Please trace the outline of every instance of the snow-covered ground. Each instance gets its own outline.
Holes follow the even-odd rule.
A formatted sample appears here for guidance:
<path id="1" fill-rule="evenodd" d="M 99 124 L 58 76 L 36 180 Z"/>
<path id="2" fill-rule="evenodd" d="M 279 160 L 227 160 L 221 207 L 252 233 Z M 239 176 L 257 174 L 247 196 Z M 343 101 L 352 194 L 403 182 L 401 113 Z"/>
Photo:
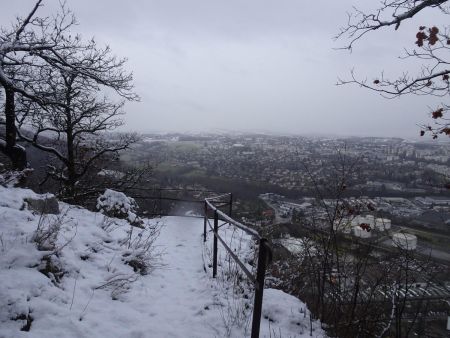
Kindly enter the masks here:
<path id="1" fill-rule="evenodd" d="M 241 322 L 229 320 L 230 308 L 234 304 L 224 290 L 226 279 L 216 280 L 211 277 L 206 250 L 202 241 L 203 220 L 197 218 L 173 217 L 144 221 L 146 229 L 133 228 L 124 220 L 115 219 L 60 202 L 60 215 L 41 215 L 26 208 L 24 197 L 39 197 L 30 190 L 0 187 L 0 337 L 182 337 L 244 337 L 250 334 L 249 320 Z M 310 324 L 307 308 L 299 300 L 278 290 L 265 289 L 260 337 L 310 337 Z M 318 322 L 313 322 L 313 337 L 322 337 L 323 333 Z M 245 309 L 244 314 L 251 315 L 251 309 Z M 224 262 L 218 269 L 225 269 Z"/>
<path id="2" fill-rule="evenodd" d="M 304 250 L 305 245 L 304 244 L 303 240 L 299 238 L 291 237 L 288 235 L 287 237 L 281 238 L 274 241 L 274 242 L 279 244 L 286 248 L 288 251 L 295 255 L 300 255 Z"/>

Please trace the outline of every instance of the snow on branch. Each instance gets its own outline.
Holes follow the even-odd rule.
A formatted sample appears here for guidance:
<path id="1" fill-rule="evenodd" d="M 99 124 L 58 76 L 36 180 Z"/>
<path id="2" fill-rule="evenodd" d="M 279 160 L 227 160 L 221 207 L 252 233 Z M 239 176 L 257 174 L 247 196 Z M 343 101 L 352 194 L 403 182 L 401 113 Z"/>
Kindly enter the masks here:
<path id="1" fill-rule="evenodd" d="M 424 0 L 420 1 L 414 0 L 383 0 L 381 3 L 381 7 L 372 13 L 366 13 L 353 6 L 354 13 L 347 13 L 348 18 L 347 25 L 341 28 L 335 39 L 345 36 L 351 40 L 344 48 L 347 49 L 351 49 L 354 43 L 366 34 L 384 27 L 387 27 L 395 25 L 395 31 L 400 27 L 401 22 L 412 18 L 417 14 L 427 8 L 440 7 L 449 0 Z M 442 7 L 443 12 L 444 11 L 448 10 Z M 392 18 L 383 19 L 388 16 Z"/>

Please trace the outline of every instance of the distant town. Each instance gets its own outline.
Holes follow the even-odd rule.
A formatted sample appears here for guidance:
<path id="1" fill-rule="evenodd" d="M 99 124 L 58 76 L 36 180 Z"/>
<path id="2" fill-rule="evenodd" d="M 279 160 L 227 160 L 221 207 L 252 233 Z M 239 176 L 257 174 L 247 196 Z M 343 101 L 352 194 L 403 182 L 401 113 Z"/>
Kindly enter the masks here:
<path id="1" fill-rule="evenodd" d="M 346 161 L 347 166 L 354 165 L 359 169 L 352 172 L 353 188 L 371 192 L 394 194 L 439 194 L 446 190 L 443 184 L 450 174 L 450 149 L 447 143 L 441 144 L 434 142 L 427 143 L 411 142 L 400 139 L 388 138 L 349 138 L 335 139 L 254 135 L 244 135 L 232 136 L 228 135 L 200 136 L 173 134 L 164 135 L 146 135 L 141 143 L 135 146 L 135 153 L 160 165 L 168 165 L 174 167 L 183 167 L 221 177 L 249 182 L 269 184 L 289 190 L 310 191 L 312 174 L 320 181 L 326 180 L 331 173 L 328 164 Z"/>
<path id="2" fill-rule="evenodd" d="M 344 201 L 348 204 L 362 203 L 367 207 L 346 220 L 343 216 L 339 222 L 352 227 L 341 226 L 338 230 L 363 239 L 369 237 L 384 245 L 392 246 L 392 234 L 405 232 L 408 237 L 407 243 L 425 252 L 431 251 L 436 259 L 450 262 L 447 246 L 450 240 L 450 148 L 447 143 L 407 141 L 397 138 L 333 138 L 281 136 L 254 134 L 197 134 L 147 134 L 133 147 L 132 151 L 122 155 L 122 161 L 129 163 L 150 163 L 154 168 L 154 186 L 199 190 L 216 190 L 233 193 L 235 197 L 234 215 L 245 223 L 260 227 L 276 224 L 291 224 L 287 229 L 287 236 L 295 232 L 296 224 L 314 216 L 314 222 L 326 224 L 326 207 Z M 368 224 L 373 231 L 361 231 L 360 224 Z M 383 224 L 383 232 L 378 224 Z M 369 218 L 365 220 L 356 217 Z"/>

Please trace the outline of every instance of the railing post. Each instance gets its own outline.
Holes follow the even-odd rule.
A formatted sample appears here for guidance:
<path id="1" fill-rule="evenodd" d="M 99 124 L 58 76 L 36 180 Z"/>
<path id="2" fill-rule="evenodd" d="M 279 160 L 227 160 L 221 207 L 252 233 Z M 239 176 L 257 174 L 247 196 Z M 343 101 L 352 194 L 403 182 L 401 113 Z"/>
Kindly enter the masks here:
<path id="1" fill-rule="evenodd" d="M 214 212 L 214 232 L 213 251 L 213 278 L 215 278 L 217 274 L 217 249 L 218 242 L 216 233 L 217 234 L 218 232 L 218 213 L 216 209 Z"/>
<path id="2" fill-rule="evenodd" d="M 207 203 L 205 200 L 204 205 L 204 231 L 203 236 L 204 242 L 206 242 L 207 230 L 207 225 L 208 209 Z"/>
<path id="3" fill-rule="evenodd" d="M 232 217 L 232 210 L 233 196 L 231 192 L 230 194 L 229 209 L 229 217 Z"/>
<path id="4" fill-rule="evenodd" d="M 253 311 L 252 325 L 251 338 L 257 338 L 259 337 L 262 309 L 263 295 L 265 274 L 268 255 L 266 245 L 267 241 L 264 237 L 259 240 L 259 249 L 257 271 L 255 290 L 254 306 Z"/>
<path id="5" fill-rule="evenodd" d="M 162 216 L 162 190 L 160 187 L 159 192 L 159 215 Z"/>

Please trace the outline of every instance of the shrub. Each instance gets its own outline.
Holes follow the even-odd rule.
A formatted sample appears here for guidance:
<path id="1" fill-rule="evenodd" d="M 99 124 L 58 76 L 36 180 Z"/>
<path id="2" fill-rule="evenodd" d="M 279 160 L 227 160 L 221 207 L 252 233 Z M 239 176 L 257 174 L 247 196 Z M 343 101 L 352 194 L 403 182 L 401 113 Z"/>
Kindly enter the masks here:
<path id="1" fill-rule="evenodd" d="M 138 207 L 134 199 L 125 195 L 124 193 L 116 191 L 110 189 L 106 189 L 104 193 L 97 198 L 97 209 L 102 213 L 110 217 L 125 219 L 132 225 L 140 227 L 143 227 L 143 222 L 141 218 L 135 214 Z"/>

